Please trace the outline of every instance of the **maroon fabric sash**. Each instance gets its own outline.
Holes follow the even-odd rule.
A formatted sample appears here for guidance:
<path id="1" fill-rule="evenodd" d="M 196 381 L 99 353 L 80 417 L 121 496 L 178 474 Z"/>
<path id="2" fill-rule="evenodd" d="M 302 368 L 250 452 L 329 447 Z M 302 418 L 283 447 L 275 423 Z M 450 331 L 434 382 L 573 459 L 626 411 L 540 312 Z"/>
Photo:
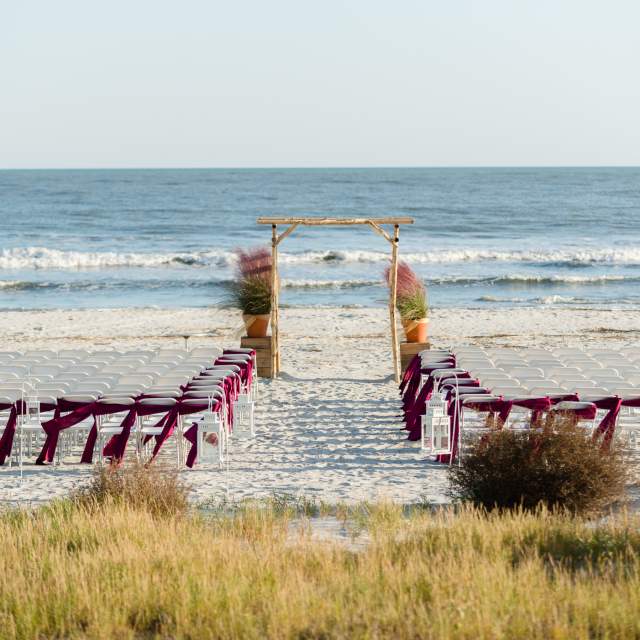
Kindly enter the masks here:
<path id="1" fill-rule="evenodd" d="M 238 348 L 227 348 L 223 349 L 223 355 L 241 354 L 250 355 L 253 359 L 256 354 L 256 350 L 252 348 L 244 348 L 240 347 Z"/>
<path id="2" fill-rule="evenodd" d="M 179 413 L 179 400 L 168 410 L 166 406 L 160 405 L 137 405 L 137 412 L 139 416 L 145 416 L 162 413 L 165 413 L 153 427 L 162 427 L 161 433 L 155 436 L 149 436 L 145 437 L 145 443 L 149 441 L 151 437 L 155 437 L 156 443 L 152 452 L 151 461 L 155 459 L 162 446 L 173 433 L 176 426 Z"/>
<path id="3" fill-rule="evenodd" d="M 594 401 L 595 406 L 599 409 L 607 410 L 607 414 L 603 418 L 598 426 L 594 435 L 603 436 L 603 443 L 608 446 L 612 439 L 614 434 L 618 416 L 623 402 L 622 398 L 616 396 L 612 396 Z"/>
<path id="4" fill-rule="evenodd" d="M 404 372 L 402 379 L 400 383 L 399 388 L 400 395 L 402 395 L 406 387 L 415 375 L 419 374 L 420 369 L 421 365 L 421 358 L 419 354 L 416 354 L 411 360 Z"/>
<path id="5" fill-rule="evenodd" d="M 459 387 L 460 391 L 460 395 L 491 395 L 490 389 L 484 387 L 474 386 L 467 386 L 463 387 Z M 456 388 L 448 385 L 446 385 L 440 391 L 446 391 L 445 401 L 452 402 L 456 397 Z"/>
<path id="6" fill-rule="evenodd" d="M 516 406 L 527 409 L 531 411 L 530 421 L 530 425 L 533 425 L 538 422 L 543 412 L 548 412 L 552 405 L 552 400 L 548 397 L 534 397 L 530 398 L 519 398 L 510 400 L 512 407 Z M 506 422 L 506 417 L 503 423 Z"/>
<path id="7" fill-rule="evenodd" d="M 443 362 L 435 363 L 431 363 L 424 367 L 421 366 L 421 358 L 417 360 L 418 366 L 414 370 L 411 378 L 405 388 L 402 398 L 403 411 L 410 411 L 415 402 L 422 375 L 427 375 L 436 370 L 443 369 L 455 368 L 455 359 L 452 357 Z"/>
<path id="8" fill-rule="evenodd" d="M 6 458 L 10 456 L 13 444 L 15 434 L 18 410 L 17 403 L 8 405 L 4 404 L 0 404 L 0 410 L 10 409 L 10 413 L 2 436 L 0 439 L 0 466 L 4 464 Z"/>
<path id="9" fill-rule="evenodd" d="M 115 413 L 128 412 L 120 424 L 121 433 L 113 436 L 103 448 L 103 456 L 110 457 L 115 461 L 119 462 L 123 459 L 131 429 L 135 423 L 137 416 L 137 410 L 136 405 L 109 404 L 97 403 L 94 413 L 94 423 L 91 429 L 84 448 L 81 458 L 81 463 L 91 464 L 93 461 L 93 453 L 97 436 L 97 423 L 96 419 L 98 416 L 107 415 Z"/>
<path id="10" fill-rule="evenodd" d="M 434 380 L 430 375 L 422 388 L 411 408 L 405 414 L 405 429 L 409 431 L 408 440 L 413 441 L 421 440 L 421 417 L 425 412 L 426 408 L 426 404 L 430 399 L 434 389 Z M 463 373 L 459 374 L 459 378 L 470 378 L 470 373 Z"/>
<path id="11" fill-rule="evenodd" d="M 498 414 L 498 418 L 502 424 L 507 420 L 513 405 L 510 401 L 506 401 L 502 398 L 488 402 L 475 402 L 461 399 L 459 403 L 455 401 L 450 402 L 448 409 L 448 413 L 450 420 L 450 433 L 452 448 L 452 454 L 441 454 L 436 457 L 438 461 L 444 463 L 449 463 L 456 458 L 458 452 L 459 438 L 459 418 L 461 418 L 465 407 L 472 410 L 494 414 Z M 459 405 L 459 412 L 457 409 Z"/>
<path id="12" fill-rule="evenodd" d="M 216 365 L 223 364 L 233 364 L 239 366 L 241 370 L 240 374 L 242 382 L 248 387 L 252 384 L 253 374 L 253 361 L 251 358 L 238 362 L 236 357 L 231 354 L 227 355 L 224 355 L 217 359 L 214 364 Z"/>
<path id="13" fill-rule="evenodd" d="M 36 464 L 40 465 L 53 461 L 59 437 L 60 432 L 81 422 L 87 418 L 92 416 L 96 405 L 95 400 L 79 406 L 77 403 L 69 403 L 60 398 L 54 417 L 48 421 L 41 424 L 47 436 L 40 454 L 36 460 Z M 71 411 L 64 416 L 59 415 L 64 410 Z"/>

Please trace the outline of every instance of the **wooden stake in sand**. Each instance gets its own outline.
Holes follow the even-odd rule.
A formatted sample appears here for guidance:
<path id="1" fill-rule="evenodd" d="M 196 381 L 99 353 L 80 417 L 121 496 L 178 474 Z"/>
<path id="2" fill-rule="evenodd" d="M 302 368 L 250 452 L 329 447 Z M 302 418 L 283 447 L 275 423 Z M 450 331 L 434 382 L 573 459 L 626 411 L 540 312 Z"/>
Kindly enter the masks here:
<path id="1" fill-rule="evenodd" d="M 397 330 L 396 305 L 397 291 L 397 268 L 399 248 L 399 229 L 401 224 L 413 224 L 414 219 L 407 217 L 367 218 L 357 218 L 349 219 L 312 217 L 290 218 L 261 217 L 257 219 L 258 224 L 271 225 L 272 229 L 271 314 L 271 322 L 272 330 L 271 341 L 272 377 L 276 377 L 280 371 L 279 327 L 279 306 L 278 245 L 299 226 L 333 226 L 368 225 L 392 245 L 391 259 L 391 280 L 389 308 L 393 360 L 395 380 L 399 383 L 400 379 L 400 363 Z M 289 225 L 284 232 L 278 235 L 278 224 Z M 394 225 L 393 236 L 381 225 Z"/>

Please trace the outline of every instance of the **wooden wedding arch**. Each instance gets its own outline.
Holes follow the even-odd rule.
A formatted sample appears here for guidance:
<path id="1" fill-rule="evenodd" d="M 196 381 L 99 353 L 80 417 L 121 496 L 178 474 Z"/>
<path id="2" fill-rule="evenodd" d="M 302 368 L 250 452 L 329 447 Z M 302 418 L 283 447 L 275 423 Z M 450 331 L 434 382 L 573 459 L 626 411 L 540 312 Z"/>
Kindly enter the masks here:
<path id="1" fill-rule="evenodd" d="M 271 311 L 271 364 L 272 376 L 276 377 L 280 370 L 279 325 L 279 300 L 278 245 L 299 226 L 339 226 L 368 225 L 375 232 L 387 240 L 391 245 L 391 273 L 389 311 L 395 380 L 399 383 L 400 379 L 400 358 L 397 334 L 396 313 L 397 279 L 397 268 L 399 248 L 399 232 L 401 224 L 413 224 L 414 219 L 407 217 L 359 218 L 344 219 L 338 218 L 302 217 L 262 217 L 257 219 L 257 224 L 272 226 L 272 259 L 271 282 L 272 286 Z M 393 235 L 382 227 L 385 225 L 393 225 Z M 278 235 L 278 225 L 287 225 L 286 229 Z"/>

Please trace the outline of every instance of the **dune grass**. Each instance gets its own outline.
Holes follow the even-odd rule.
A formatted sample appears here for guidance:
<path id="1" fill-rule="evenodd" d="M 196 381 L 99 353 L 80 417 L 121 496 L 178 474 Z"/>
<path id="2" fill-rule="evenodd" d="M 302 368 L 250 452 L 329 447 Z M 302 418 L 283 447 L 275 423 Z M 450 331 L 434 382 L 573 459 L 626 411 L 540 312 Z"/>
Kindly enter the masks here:
<path id="1" fill-rule="evenodd" d="M 488 514 L 468 508 L 435 512 L 381 504 L 341 510 L 336 515 L 367 529 L 371 541 L 362 552 L 352 552 L 340 545 L 312 542 L 305 527 L 292 537 L 290 523 L 309 512 L 309 504 L 293 509 L 285 500 L 243 505 L 207 514 L 176 511 L 162 515 L 146 507 L 105 498 L 99 501 L 64 500 L 33 511 L 8 511 L 0 515 L 0 638 L 371 638 L 619 638 L 640 636 L 640 535 L 637 520 L 621 515 L 597 525 L 565 515 L 554 515 L 547 512 Z"/>

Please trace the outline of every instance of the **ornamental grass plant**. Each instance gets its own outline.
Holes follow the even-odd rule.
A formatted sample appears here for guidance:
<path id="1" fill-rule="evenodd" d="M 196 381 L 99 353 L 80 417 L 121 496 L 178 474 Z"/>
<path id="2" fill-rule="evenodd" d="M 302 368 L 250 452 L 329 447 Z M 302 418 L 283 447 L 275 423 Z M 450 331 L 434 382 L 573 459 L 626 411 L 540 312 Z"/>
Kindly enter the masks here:
<path id="1" fill-rule="evenodd" d="M 269 314 L 271 310 L 271 299 L 272 289 L 271 276 L 272 256 L 268 248 L 261 247 L 244 250 L 238 248 L 235 253 L 237 259 L 233 279 L 230 286 L 229 304 L 238 308 L 246 315 L 260 315 Z"/>
<path id="2" fill-rule="evenodd" d="M 406 321 L 417 321 L 427 317 L 428 309 L 426 289 L 422 281 L 408 264 L 403 261 L 399 261 L 397 267 L 397 289 L 396 306 L 402 319 Z M 385 271 L 385 280 L 390 287 L 391 285 L 391 268 L 387 267 Z"/>

